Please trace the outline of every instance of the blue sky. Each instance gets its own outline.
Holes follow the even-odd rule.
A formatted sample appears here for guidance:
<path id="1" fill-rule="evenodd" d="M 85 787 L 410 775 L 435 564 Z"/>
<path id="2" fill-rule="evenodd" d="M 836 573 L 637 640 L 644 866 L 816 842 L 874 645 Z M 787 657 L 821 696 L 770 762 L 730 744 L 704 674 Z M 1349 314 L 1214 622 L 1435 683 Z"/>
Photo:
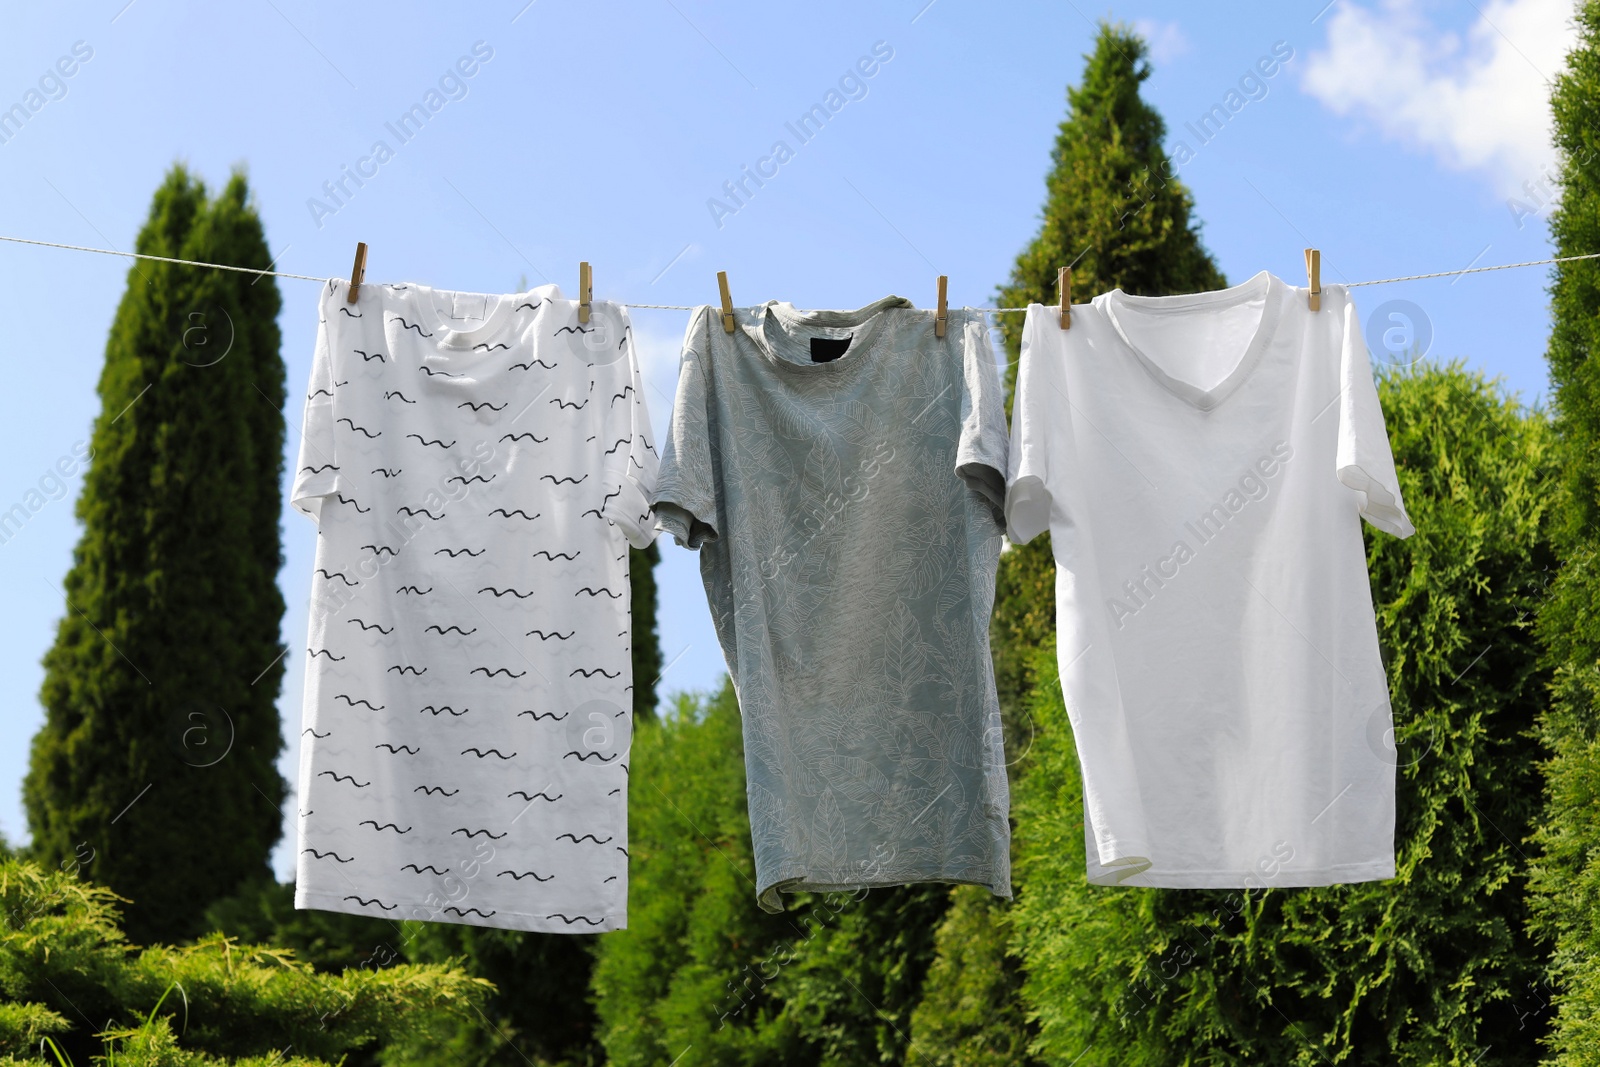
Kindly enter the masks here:
<path id="1" fill-rule="evenodd" d="M 116 1 L 12 7 L 0 48 L 0 108 L 30 107 L 21 128 L 0 127 L 0 235 L 129 249 L 165 170 L 181 160 L 216 189 L 234 166 L 246 167 L 280 270 L 345 277 L 358 239 L 371 245 L 367 278 L 497 293 L 551 281 L 573 293 L 580 259 L 594 263 L 596 298 L 665 305 L 715 302 L 715 271 L 728 270 L 736 303 L 783 299 L 804 307 L 857 307 L 890 293 L 931 304 L 936 274 L 949 274 L 952 304 L 985 305 L 1036 228 L 1053 136 L 1099 17 L 1137 24 L 1151 41 L 1154 71 L 1145 95 L 1164 114 L 1209 247 L 1232 283 L 1263 269 L 1303 284 L 1302 247 L 1322 248 L 1326 281 L 1354 281 L 1548 257 L 1548 87 L 1571 40 L 1568 4 L 1555 0 L 1431 3 L 1424 0 L 990 5 L 967 0 L 721 4 L 700 0 L 506 0 L 465 6 L 320 4 L 281 0 L 202 6 Z M 0 243 L 0 316 L 16 330 L 5 356 L 12 386 L 0 393 L 0 511 L 21 500 L 88 436 L 106 335 L 128 274 L 125 259 Z M 26 840 L 19 793 L 30 738 L 43 718 L 37 695 L 75 539 L 76 475 L 0 548 L 0 835 Z M 1357 290 L 1360 308 L 1387 327 L 1391 300 L 1431 334 L 1430 357 L 1479 367 L 1533 404 L 1546 392 L 1547 270 L 1538 268 Z M 692 553 L 666 543 L 660 569 L 665 691 L 711 689 L 724 673 Z M 280 704 L 290 745 L 297 734 L 313 525 L 285 511 L 288 673 Z M 686 312 L 634 312 L 655 424 L 666 422 Z M 314 334 L 316 285 L 285 279 L 282 325 L 291 396 L 303 395 Z M 788 128 L 832 90 L 844 104 L 804 141 Z M 440 105 L 404 142 L 388 128 L 416 103 Z M 1201 139 L 1190 129 L 1217 103 L 1232 110 Z M 290 449 L 297 445 L 298 405 L 290 403 Z M 276 855 L 279 872 L 292 869 L 289 842 Z M 738 203 L 723 187 L 744 180 Z"/>

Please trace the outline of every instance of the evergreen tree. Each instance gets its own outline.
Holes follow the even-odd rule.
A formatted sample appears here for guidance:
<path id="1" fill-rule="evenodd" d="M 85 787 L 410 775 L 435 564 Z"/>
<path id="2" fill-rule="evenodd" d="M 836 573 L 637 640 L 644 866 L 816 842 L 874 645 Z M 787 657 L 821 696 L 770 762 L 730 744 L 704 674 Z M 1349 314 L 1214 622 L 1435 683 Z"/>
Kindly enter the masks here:
<path id="1" fill-rule="evenodd" d="M 1552 1042 L 1558 1064 L 1600 1063 L 1600 346 L 1600 267 L 1592 260 L 1558 265 L 1552 288 L 1553 329 L 1548 351 L 1554 395 L 1554 415 L 1563 457 L 1563 504 L 1559 543 L 1563 561 L 1539 628 L 1554 672 L 1553 700 L 1541 733 L 1552 754 L 1548 764 L 1547 806 L 1536 840 L 1540 850 L 1534 882 L 1538 896 L 1536 930 L 1554 943 L 1553 989 L 1541 989 L 1540 996 L 1558 995 Z M 1577 6 L 1578 42 L 1557 82 L 1552 99 L 1556 144 L 1563 157 L 1562 198 L 1550 221 L 1558 257 L 1600 251 L 1600 2 L 1585 0 Z"/>
<path id="2" fill-rule="evenodd" d="M 137 260 L 111 330 L 99 387 L 102 408 L 92 432 L 92 460 L 76 509 L 84 528 L 65 582 L 65 614 L 44 664 L 45 724 L 35 738 L 24 793 L 36 857 L 48 866 L 69 865 L 132 900 L 127 930 L 136 941 L 176 940 L 198 932 L 206 905 L 268 871 L 268 856 L 280 833 L 285 784 L 274 765 L 282 746 L 276 703 L 282 672 L 279 520 L 282 508 L 284 369 L 279 352 L 279 294 L 271 277 Z M 135 248 L 142 253 L 268 269 L 271 257 L 243 175 L 235 174 L 215 200 L 181 167 L 175 167 L 158 191 Z"/>
<path id="3" fill-rule="evenodd" d="M 1543 415 L 1526 413 L 1481 378 L 1454 367 L 1384 374 L 1378 386 L 1405 501 L 1418 533 L 1405 541 L 1367 530 L 1368 563 L 1395 720 L 1397 758 L 1396 879 L 1322 888 L 1251 891 L 1104 888 L 1086 884 L 1079 766 L 1059 686 L 1039 685 L 1034 699 L 1041 726 L 1016 798 L 1019 901 L 1011 913 L 1013 944 L 1027 970 L 1025 997 L 1041 1028 L 1035 1050 L 1050 1064 L 1270 1063 L 1275 1064 L 1535 1064 L 1547 1019 L 1540 990 L 1547 954 L 1523 932 L 1529 915 L 1528 864 L 1521 845 L 1537 811 L 1540 782 L 1535 728 L 1547 685 L 1531 625 L 1552 557 L 1547 534 L 1555 469 L 1553 436 Z M 1052 649 L 1034 660 L 1041 679 L 1056 678 Z"/>
<path id="4" fill-rule="evenodd" d="M 127 1067 L 320 1067 L 332 1063 L 371 1062 L 364 1057 L 386 1040 L 419 1040 L 478 1010 L 490 986 L 455 967 L 391 966 L 394 956 L 370 959 L 335 976 L 316 972 L 283 949 L 241 944 L 215 935 L 181 948 L 131 949 L 118 925 L 119 898 L 105 888 L 29 863 L 0 858 L 0 1065 L 40 1064 L 44 1048 L 54 1047 L 48 1063 L 89 1064 L 91 1057 Z"/>
<path id="5" fill-rule="evenodd" d="M 1057 132 L 1039 233 L 1018 256 L 1009 282 L 998 290 L 999 307 L 1057 303 L 1057 270 L 1065 265 L 1073 268 L 1073 290 L 1078 300 L 1119 287 L 1130 294 L 1155 296 L 1217 289 L 1227 284 L 1200 241 L 1198 224 L 1191 221 L 1192 198 L 1163 149 L 1165 122 L 1140 96 L 1140 85 L 1150 77 L 1146 43 L 1129 28 L 1102 23 L 1078 86 L 1067 90 L 1069 113 Z M 1026 738 L 1028 729 L 1019 722 L 1026 658 L 1054 628 L 1054 567 L 1047 535 L 1007 551 L 1001 561 L 991 631 L 999 693 L 1010 739 Z M 998 316 L 1008 350 L 1007 387 L 1014 386 L 1023 315 Z"/>

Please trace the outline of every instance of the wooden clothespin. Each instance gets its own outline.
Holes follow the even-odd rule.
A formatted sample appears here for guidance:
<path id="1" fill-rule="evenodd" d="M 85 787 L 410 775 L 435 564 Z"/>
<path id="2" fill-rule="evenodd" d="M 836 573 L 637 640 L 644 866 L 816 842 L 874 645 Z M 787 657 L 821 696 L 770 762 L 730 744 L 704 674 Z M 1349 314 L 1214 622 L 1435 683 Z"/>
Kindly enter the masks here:
<path id="1" fill-rule="evenodd" d="M 578 319 L 581 324 L 587 324 L 591 317 L 592 289 L 592 273 L 590 264 L 586 261 L 581 261 L 579 269 L 579 296 Z"/>
<path id="2" fill-rule="evenodd" d="M 1062 330 L 1070 329 L 1071 321 L 1071 268 L 1063 267 L 1058 270 L 1058 280 L 1060 326 Z"/>
<path id="3" fill-rule="evenodd" d="M 352 304 L 357 303 L 359 288 L 363 281 L 366 263 L 367 251 L 367 245 L 363 242 L 358 242 L 351 274 L 347 297 L 347 302 Z"/>
<path id="4" fill-rule="evenodd" d="M 941 275 L 937 277 L 937 307 L 935 319 L 935 336 L 942 339 L 946 336 L 948 319 L 947 296 L 947 276 Z"/>
<path id="5" fill-rule="evenodd" d="M 1322 291 L 1320 280 L 1320 250 L 1308 248 L 1304 250 L 1309 282 L 1309 309 L 1314 312 L 1320 310 L 1320 299 Z"/>
<path id="6" fill-rule="evenodd" d="M 720 297 L 722 325 L 726 333 L 731 334 L 735 332 L 735 325 L 734 311 L 726 271 L 719 271 L 717 277 Z"/>

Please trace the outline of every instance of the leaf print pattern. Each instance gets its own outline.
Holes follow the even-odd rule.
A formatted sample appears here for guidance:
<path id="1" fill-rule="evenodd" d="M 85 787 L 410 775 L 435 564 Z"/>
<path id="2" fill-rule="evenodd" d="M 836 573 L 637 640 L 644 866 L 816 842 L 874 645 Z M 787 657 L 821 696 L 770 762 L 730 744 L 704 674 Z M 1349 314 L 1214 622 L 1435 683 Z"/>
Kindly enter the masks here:
<path id="1" fill-rule="evenodd" d="M 980 317 L 956 311 L 946 340 L 933 337 L 931 314 L 891 297 L 855 312 L 799 312 L 785 305 L 766 305 L 756 328 L 726 335 L 710 310 L 699 311 L 688 333 L 671 424 L 654 497 L 659 526 L 703 554 L 702 571 L 714 625 L 740 694 L 758 902 L 767 911 L 781 911 L 780 891 L 937 881 L 975 883 L 1009 896 L 1008 792 L 987 636 L 1003 527 L 994 502 L 1003 498 L 1008 440 L 993 352 Z M 806 332 L 815 326 L 853 338 L 845 356 L 826 364 L 810 364 Z"/>

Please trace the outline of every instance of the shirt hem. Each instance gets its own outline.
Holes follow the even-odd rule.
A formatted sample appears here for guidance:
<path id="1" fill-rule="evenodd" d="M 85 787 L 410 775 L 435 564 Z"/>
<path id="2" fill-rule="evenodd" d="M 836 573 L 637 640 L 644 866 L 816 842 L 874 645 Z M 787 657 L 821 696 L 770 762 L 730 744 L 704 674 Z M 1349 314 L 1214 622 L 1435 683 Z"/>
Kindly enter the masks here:
<path id="1" fill-rule="evenodd" d="M 877 888 L 889 888 L 914 884 L 974 885 L 989 889 L 995 897 L 1008 900 L 1013 898 L 1009 880 L 990 877 L 970 877 L 953 874 L 869 879 L 842 877 L 829 878 L 830 872 L 824 871 L 775 880 L 758 886 L 758 904 L 762 911 L 777 914 L 786 910 L 779 894 L 803 892 L 853 892 Z"/>
<path id="2" fill-rule="evenodd" d="M 1281 868 L 1270 878 L 1257 873 L 1232 870 L 1182 871 L 1162 871 L 1152 868 L 1137 875 L 1123 876 L 1115 868 L 1096 870 L 1090 868 L 1086 873 L 1089 884 L 1106 887 L 1235 889 L 1303 888 L 1393 879 L 1395 875 L 1395 863 L 1391 860 L 1342 864 L 1304 870 L 1288 870 Z"/>
<path id="3" fill-rule="evenodd" d="M 298 910 L 319 910 L 384 918 L 392 921 L 415 920 L 544 933 L 594 933 L 626 929 L 626 911 L 587 916 L 527 913 L 493 910 L 486 916 L 474 915 L 471 908 L 460 909 L 467 913 L 459 916 L 446 910 L 454 905 L 438 906 L 419 901 L 392 903 L 369 897 L 364 904 L 356 894 L 327 893 L 296 888 L 294 907 Z"/>

